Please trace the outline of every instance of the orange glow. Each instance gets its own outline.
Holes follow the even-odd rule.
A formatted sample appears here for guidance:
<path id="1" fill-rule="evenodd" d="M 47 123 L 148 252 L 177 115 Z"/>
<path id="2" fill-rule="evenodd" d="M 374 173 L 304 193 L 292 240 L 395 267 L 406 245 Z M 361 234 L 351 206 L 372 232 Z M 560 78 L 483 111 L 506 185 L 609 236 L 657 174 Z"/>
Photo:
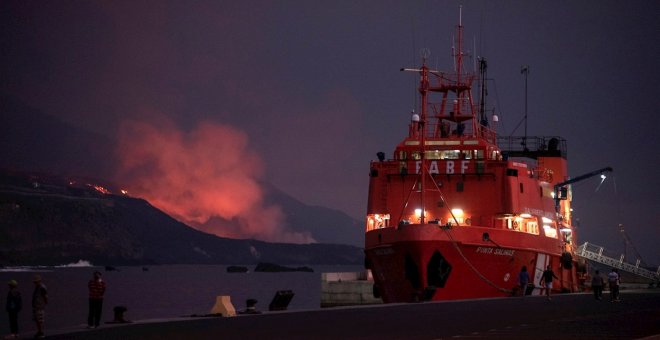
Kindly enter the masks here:
<path id="1" fill-rule="evenodd" d="M 88 184 L 86 185 L 93 188 L 97 191 L 104 194 L 111 194 L 111 192 L 105 188 L 99 185 L 92 184 Z"/>
<path id="2" fill-rule="evenodd" d="M 263 202 L 264 193 L 259 181 L 263 171 L 263 165 L 258 155 L 248 148 L 248 139 L 246 133 L 229 126 L 204 122 L 189 132 L 180 131 L 161 117 L 153 121 L 166 122 L 161 126 L 132 121 L 125 122 L 120 130 L 118 151 L 120 162 L 119 180 L 125 183 L 134 196 L 146 198 L 150 203 L 174 217 L 198 229 L 224 237 L 251 238 L 276 242 L 309 243 L 314 241 L 310 234 L 291 231 L 286 228 L 285 217 L 279 206 L 267 205 Z"/>

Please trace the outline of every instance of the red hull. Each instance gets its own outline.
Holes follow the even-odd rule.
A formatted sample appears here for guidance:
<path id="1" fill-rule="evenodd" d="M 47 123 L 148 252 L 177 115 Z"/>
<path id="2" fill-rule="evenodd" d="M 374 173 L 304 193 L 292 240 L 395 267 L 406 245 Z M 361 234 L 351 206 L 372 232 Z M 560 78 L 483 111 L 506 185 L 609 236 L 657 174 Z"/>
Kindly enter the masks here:
<path id="1" fill-rule="evenodd" d="M 559 242 L 555 239 L 540 239 L 538 236 L 503 230 L 498 231 L 490 228 L 468 227 L 445 229 L 433 224 L 407 225 L 397 228 L 384 228 L 367 233 L 366 248 L 367 263 L 372 272 L 375 283 L 375 293 L 380 295 L 385 303 L 431 300 L 453 300 L 474 298 L 497 297 L 521 294 L 518 284 L 518 274 L 522 266 L 529 268 L 530 280 L 536 287 L 531 293 L 540 294 L 539 284 L 540 274 L 550 263 L 560 279 L 555 282 L 554 291 L 573 291 L 577 289 L 575 282 L 576 275 L 574 266 L 570 269 L 563 269 L 559 252 L 549 255 L 540 252 L 558 248 Z M 483 233 L 489 233 L 489 241 L 484 241 Z"/>

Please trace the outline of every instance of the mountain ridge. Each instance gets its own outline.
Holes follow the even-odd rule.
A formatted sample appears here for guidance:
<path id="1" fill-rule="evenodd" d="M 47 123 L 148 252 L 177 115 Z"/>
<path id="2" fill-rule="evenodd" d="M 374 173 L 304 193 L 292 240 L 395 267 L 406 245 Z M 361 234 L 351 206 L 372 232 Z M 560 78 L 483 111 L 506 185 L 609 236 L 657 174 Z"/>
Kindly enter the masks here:
<path id="1" fill-rule="evenodd" d="M 353 246 L 334 244 L 285 244 L 246 239 L 228 239 L 205 233 L 191 228 L 152 206 L 148 201 L 123 195 L 105 194 L 92 186 L 78 187 L 45 181 L 31 175 L 4 172 L 0 178 L 0 265 L 8 266 L 23 265 L 58 265 L 75 262 L 82 259 L 98 264 L 127 265 L 164 264 L 255 264 L 259 262 L 267 262 L 293 264 L 361 264 L 363 260 L 363 250 Z"/>

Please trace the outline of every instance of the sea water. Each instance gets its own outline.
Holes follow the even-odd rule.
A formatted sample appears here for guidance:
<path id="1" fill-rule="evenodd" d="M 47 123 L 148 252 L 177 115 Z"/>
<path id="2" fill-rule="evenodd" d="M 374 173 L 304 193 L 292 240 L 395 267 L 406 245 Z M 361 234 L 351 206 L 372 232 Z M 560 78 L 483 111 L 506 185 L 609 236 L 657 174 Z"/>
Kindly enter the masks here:
<path id="1" fill-rule="evenodd" d="M 275 273 L 253 272 L 254 266 L 248 266 L 249 273 L 227 273 L 224 265 L 170 265 L 139 267 L 117 267 L 115 271 L 107 271 L 102 267 L 83 266 L 24 268 L 10 268 L 0 269 L 0 280 L 5 290 L 2 294 L 2 309 L 5 316 L 0 319 L 0 336 L 9 333 L 8 319 L 4 309 L 8 280 L 17 280 L 23 301 L 23 308 L 19 315 L 19 333 L 29 335 L 37 329 L 31 319 L 31 302 L 34 285 L 32 281 L 35 274 L 39 274 L 47 287 L 49 303 L 46 308 L 45 331 L 86 327 L 88 307 L 88 291 L 87 284 L 95 270 L 101 271 L 107 287 L 103 303 L 102 323 L 113 320 L 115 306 L 126 306 L 125 318 L 133 321 L 201 315 L 209 313 L 219 295 L 228 295 L 237 311 L 244 310 L 247 299 L 257 299 L 256 309 L 265 312 L 278 290 L 291 290 L 295 294 L 286 310 L 311 310 L 320 308 L 321 272 L 350 272 L 363 270 L 362 266 L 311 266 L 315 272 L 289 272 Z"/>

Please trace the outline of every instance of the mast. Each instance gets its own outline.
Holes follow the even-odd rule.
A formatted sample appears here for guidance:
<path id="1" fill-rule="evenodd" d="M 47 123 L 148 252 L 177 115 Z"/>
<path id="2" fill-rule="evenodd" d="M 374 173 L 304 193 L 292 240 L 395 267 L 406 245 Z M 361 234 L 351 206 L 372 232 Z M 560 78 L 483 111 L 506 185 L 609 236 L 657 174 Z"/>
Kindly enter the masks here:
<path id="1" fill-rule="evenodd" d="M 420 87 L 419 89 L 421 96 L 421 107 L 420 126 L 417 128 L 421 129 L 420 140 L 420 144 L 421 150 L 420 154 L 421 158 L 420 187 L 420 199 L 421 207 L 420 224 L 425 224 L 425 187 L 426 175 L 425 152 L 426 124 L 425 124 L 427 117 L 427 97 L 429 85 L 428 73 L 429 71 L 426 62 L 428 55 L 426 55 L 423 59 L 421 71 Z"/>
<path id="2" fill-rule="evenodd" d="M 527 136 L 528 114 L 528 102 L 527 98 L 528 88 L 528 81 L 529 67 L 528 65 L 524 65 L 521 69 L 521 74 L 524 74 L 525 80 L 525 86 L 524 109 L 524 121 L 525 125 L 524 130 L 524 137 L 522 143 L 524 151 L 526 152 L 528 151 L 527 144 Z"/>
<path id="3" fill-rule="evenodd" d="M 426 63 L 430 53 L 427 49 L 422 49 L 422 66 L 418 68 L 402 68 L 401 71 L 419 72 L 420 78 L 418 90 L 420 94 L 420 109 L 419 120 L 412 126 L 411 135 L 419 140 L 420 160 L 421 165 L 419 182 L 421 211 L 420 224 L 426 223 L 425 214 L 425 195 L 427 170 L 425 152 L 426 148 L 428 111 L 429 101 L 429 92 L 439 92 L 443 94 L 442 104 L 440 106 L 440 111 L 436 117 L 440 124 L 443 118 L 455 123 L 460 137 L 464 121 L 469 119 L 472 123 L 472 132 L 475 137 L 480 135 L 477 126 L 475 110 L 470 92 L 471 88 L 472 76 L 468 74 L 463 77 L 463 56 L 462 43 L 463 37 L 462 14 L 462 6 L 459 6 L 459 23 L 456 27 L 457 31 L 457 49 L 452 49 L 455 65 L 456 74 L 452 77 L 436 70 L 429 69 Z M 455 92 L 455 99 L 451 110 L 448 115 L 445 110 L 447 102 L 448 92 Z M 468 105 L 467 109 L 470 115 L 470 119 L 462 114 L 463 105 Z M 429 79 L 432 74 L 434 78 L 434 84 L 432 87 Z M 437 130 L 433 134 L 436 138 Z"/>
<path id="4" fill-rule="evenodd" d="M 479 58 L 480 86 L 480 91 L 479 114 L 480 124 L 485 127 L 489 126 L 488 125 L 488 119 L 486 115 L 486 110 L 487 82 L 486 84 L 487 78 L 487 63 L 484 57 Z"/>

